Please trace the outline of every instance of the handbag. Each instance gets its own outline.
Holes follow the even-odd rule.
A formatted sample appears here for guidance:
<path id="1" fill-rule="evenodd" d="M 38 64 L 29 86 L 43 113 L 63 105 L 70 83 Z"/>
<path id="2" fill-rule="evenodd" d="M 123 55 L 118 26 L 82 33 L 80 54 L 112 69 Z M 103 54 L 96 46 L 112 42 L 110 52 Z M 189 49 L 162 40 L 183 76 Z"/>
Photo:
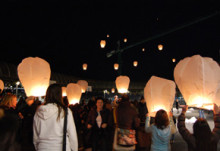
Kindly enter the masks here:
<path id="1" fill-rule="evenodd" d="M 65 114 L 66 112 L 64 119 L 64 123 L 63 136 L 63 151 L 66 151 L 66 139 L 67 125 L 67 117 L 68 113 L 68 109 L 66 106 L 65 110 Z"/>
<path id="2" fill-rule="evenodd" d="M 137 144 L 135 134 L 135 130 L 131 130 L 118 128 L 117 121 L 116 108 L 113 109 L 114 122 L 116 126 L 115 130 L 113 146 L 114 150 L 125 151 L 135 150 L 135 144 Z"/>

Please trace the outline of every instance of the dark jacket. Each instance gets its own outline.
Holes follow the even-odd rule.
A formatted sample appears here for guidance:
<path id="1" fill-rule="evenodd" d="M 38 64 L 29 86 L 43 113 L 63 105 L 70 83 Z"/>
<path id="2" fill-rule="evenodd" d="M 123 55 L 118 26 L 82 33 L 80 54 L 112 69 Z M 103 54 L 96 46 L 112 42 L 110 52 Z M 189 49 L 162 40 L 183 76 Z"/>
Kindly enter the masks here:
<path id="1" fill-rule="evenodd" d="M 139 127 L 140 123 L 140 119 L 138 118 L 138 114 L 136 110 L 132 107 L 129 101 L 123 101 L 125 102 L 120 102 L 117 108 L 117 118 L 118 126 L 119 128 L 128 129 L 137 129 L 135 128 Z"/>
<path id="2" fill-rule="evenodd" d="M 195 151 L 196 149 L 196 141 L 194 135 L 190 133 L 186 127 L 185 126 L 185 114 L 181 113 L 179 117 L 178 118 L 178 128 L 179 132 L 182 136 L 183 138 L 187 143 L 188 147 L 188 151 Z M 220 114 L 216 114 L 215 116 L 214 114 L 214 120 L 215 126 L 212 132 L 211 141 L 211 150 L 209 151 L 217 151 L 217 144 L 219 140 L 220 136 Z"/>

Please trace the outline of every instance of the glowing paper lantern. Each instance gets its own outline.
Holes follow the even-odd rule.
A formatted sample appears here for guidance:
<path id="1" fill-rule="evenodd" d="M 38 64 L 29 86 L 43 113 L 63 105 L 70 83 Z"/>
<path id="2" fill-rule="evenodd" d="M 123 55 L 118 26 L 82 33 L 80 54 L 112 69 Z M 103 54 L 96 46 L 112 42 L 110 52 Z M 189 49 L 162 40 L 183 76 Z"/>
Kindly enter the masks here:
<path id="1" fill-rule="evenodd" d="M 77 84 L 73 83 L 69 83 L 67 86 L 66 91 L 68 100 L 70 104 L 74 104 L 79 103 L 82 93 L 81 92 L 81 86 Z"/>
<path id="2" fill-rule="evenodd" d="M 134 67 L 137 67 L 138 63 L 138 61 L 134 61 L 133 64 Z"/>
<path id="3" fill-rule="evenodd" d="M 105 40 L 101 40 L 100 43 L 101 48 L 105 48 L 106 44 L 106 41 Z"/>
<path id="4" fill-rule="evenodd" d="M 172 62 L 176 62 L 176 59 L 174 58 L 173 57 Z"/>
<path id="5" fill-rule="evenodd" d="M 163 109 L 167 111 L 167 112 L 171 111 L 172 106 L 175 98 L 176 86 L 174 82 L 173 81 L 162 78 L 156 77 L 157 76 L 152 76 L 148 82 L 147 82 L 145 87 L 144 90 L 144 96 L 146 103 L 150 116 L 155 116 L 155 114 L 158 110 Z"/>
<path id="6" fill-rule="evenodd" d="M 0 90 L 1 88 L 0 93 L 4 90 L 4 83 L 0 78 Z"/>
<path id="7" fill-rule="evenodd" d="M 78 83 L 81 87 L 82 93 L 85 93 L 88 87 L 88 82 L 84 80 L 79 80 L 78 82 L 77 80 L 77 85 Z"/>
<path id="8" fill-rule="evenodd" d="M 163 50 L 163 45 L 161 44 L 158 45 L 158 50 L 161 50 L 159 51 Z"/>
<path id="9" fill-rule="evenodd" d="M 145 50 L 145 48 L 142 48 L 143 53 Z"/>
<path id="10" fill-rule="evenodd" d="M 220 68 L 218 64 L 211 58 L 206 57 L 202 57 L 199 55 L 193 55 L 195 56 L 185 58 L 179 62 L 176 66 L 174 70 L 174 77 L 175 81 L 185 100 L 187 104 L 187 105 L 210 109 L 213 102 L 214 103 L 215 103 L 217 96 L 217 92 L 219 88 L 220 80 Z"/>
<path id="11" fill-rule="evenodd" d="M 88 65 L 85 63 L 84 63 L 82 67 L 83 67 L 83 70 L 87 70 Z"/>
<path id="12" fill-rule="evenodd" d="M 129 77 L 125 76 L 118 76 L 115 81 L 116 85 L 116 87 L 119 93 L 127 93 L 128 91 L 128 89 L 130 81 Z"/>
<path id="13" fill-rule="evenodd" d="M 67 96 L 66 91 L 66 87 L 62 87 L 62 94 L 63 98 L 65 96 Z"/>
<path id="14" fill-rule="evenodd" d="M 119 64 L 115 63 L 114 65 L 114 69 L 117 70 L 119 69 Z"/>
<path id="15" fill-rule="evenodd" d="M 25 90 L 27 96 L 44 96 L 46 93 L 47 87 L 48 89 L 51 73 L 50 66 L 48 62 L 43 59 L 37 57 L 33 58 L 34 57 L 29 57 L 24 59 L 23 59 L 21 63 L 17 66 L 19 80 L 20 80 Z"/>
<path id="16" fill-rule="evenodd" d="M 112 93 L 115 93 L 115 89 L 113 87 L 111 90 Z"/>
<path id="17" fill-rule="evenodd" d="M 107 36 L 108 39 L 110 37 L 108 33 Z"/>
<path id="18" fill-rule="evenodd" d="M 127 42 L 127 38 L 124 38 L 124 42 L 126 43 Z"/>

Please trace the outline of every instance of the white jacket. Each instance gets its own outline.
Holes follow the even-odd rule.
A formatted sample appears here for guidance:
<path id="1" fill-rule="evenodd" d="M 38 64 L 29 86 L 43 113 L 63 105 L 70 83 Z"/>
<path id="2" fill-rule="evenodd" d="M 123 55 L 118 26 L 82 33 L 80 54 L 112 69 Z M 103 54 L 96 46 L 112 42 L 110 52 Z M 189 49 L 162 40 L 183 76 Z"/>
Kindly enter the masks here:
<path id="1" fill-rule="evenodd" d="M 35 149 L 38 151 L 62 151 L 63 139 L 64 116 L 64 114 L 63 109 L 60 115 L 60 119 L 58 120 L 57 121 L 58 113 L 58 108 L 56 104 L 48 104 L 46 105 L 41 105 L 37 110 L 34 117 L 33 128 L 34 135 L 33 142 L 34 140 Z M 71 110 L 69 109 L 68 108 L 67 127 L 67 132 L 66 147 L 66 151 L 78 151 L 78 143 L 76 130 L 74 121 Z"/>

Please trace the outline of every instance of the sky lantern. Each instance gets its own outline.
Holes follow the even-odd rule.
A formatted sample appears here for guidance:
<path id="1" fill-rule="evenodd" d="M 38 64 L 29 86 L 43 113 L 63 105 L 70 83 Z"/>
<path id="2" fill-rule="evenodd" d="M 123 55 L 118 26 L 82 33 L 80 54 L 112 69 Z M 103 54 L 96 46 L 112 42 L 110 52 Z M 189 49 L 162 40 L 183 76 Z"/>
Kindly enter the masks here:
<path id="1" fill-rule="evenodd" d="M 83 69 L 83 70 L 87 70 L 88 65 L 85 63 L 82 65 Z"/>
<path id="2" fill-rule="evenodd" d="M 111 37 L 109 36 L 111 35 L 107 34 L 107 38 Z"/>
<path id="3" fill-rule="evenodd" d="M 117 63 L 114 64 L 114 69 L 117 70 L 119 69 L 119 64 Z"/>
<path id="4" fill-rule="evenodd" d="M 23 86 L 25 90 L 26 95 L 29 96 L 45 96 L 47 88 L 48 88 L 50 80 L 51 72 L 50 66 L 48 62 L 38 57 L 30 57 L 23 59 L 21 63 L 18 65 L 17 70 L 19 79 Z"/>
<path id="5" fill-rule="evenodd" d="M 145 48 L 142 48 L 143 53 L 145 50 Z"/>
<path id="6" fill-rule="evenodd" d="M 137 67 L 138 63 L 138 61 L 134 61 L 133 64 L 134 67 Z"/>
<path id="7" fill-rule="evenodd" d="M 128 76 L 118 76 L 115 81 L 116 85 L 116 87 L 119 93 L 128 93 L 128 91 L 130 80 Z"/>
<path id="8" fill-rule="evenodd" d="M 124 38 L 124 42 L 126 43 L 127 42 L 127 38 Z"/>
<path id="9" fill-rule="evenodd" d="M 4 83 L 0 78 L 0 94 L 4 89 Z"/>
<path id="10" fill-rule="evenodd" d="M 220 79 L 220 68 L 218 64 L 211 58 L 206 57 L 202 57 L 199 55 L 193 55 L 195 56 L 185 58 L 179 62 L 176 66 L 174 70 L 174 78 L 176 83 L 186 102 L 188 106 L 195 106 L 201 108 L 211 109 L 213 108 L 212 104 L 217 103 L 215 98 L 216 98 L 219 89 Z"/>
<path id="11" fill-rule="evenodd" d="M 175 100 L 176 86 L 174 81 L 154 76 L 153 75 L 147 83 L 144 89 L 144 96 L 146 103 L 150 116 L 154 117 L 156 112 L 161 109 L 167 110 L 168 114 L 171 110 L 174 100 Z"/>
<path id="12" fill-rule="evenodd" d="M 175 63 L 176 61 L 175 57 L 174 59 L 173 57 L 172 62 Z"/>
<path id="13" fill-rule="evenodd" d="M 81 87 L 82 93 L 85 93 L 88 87 L 88 82 L 84 80 L 79 80 L 78 82 L 77 80 L 77 85 L 78 83 Z"/>
<path id="14" fill-rule="evenodd" d="M 62 87 L 62 94 L 63 98 L 65 96 L 67 96 L 66 91 L 66 87 Z"/>
<path id="15" fill-rule="evenodd" d="M 101 40 L 100 43 L 101 48 L 105 48 L 106 44 L 106 41 L 105 40 Z"/>
<path id="16" fill-rule="evenodd" d="M 79 84 L 73 83 L 69 83 L 67 86 L 66 90 L 67 96 L 69 103 L 70 104 L 74 104 L 72 105 L 79 103 L 79 102 L 81 98 L 82 93 L 81 90 L 81 86 Z"/>
<path id="17" fill-rule="evenodd" d="M 115 89 L 113 87 L 111 90 L 112 93 L 115 93 Z"/>
<path id="18" fill-rule="evenodd" d="M 163 45 L 161 44 L 158 45 L 158 50 L 162 51 L 163 49 Z"/>

